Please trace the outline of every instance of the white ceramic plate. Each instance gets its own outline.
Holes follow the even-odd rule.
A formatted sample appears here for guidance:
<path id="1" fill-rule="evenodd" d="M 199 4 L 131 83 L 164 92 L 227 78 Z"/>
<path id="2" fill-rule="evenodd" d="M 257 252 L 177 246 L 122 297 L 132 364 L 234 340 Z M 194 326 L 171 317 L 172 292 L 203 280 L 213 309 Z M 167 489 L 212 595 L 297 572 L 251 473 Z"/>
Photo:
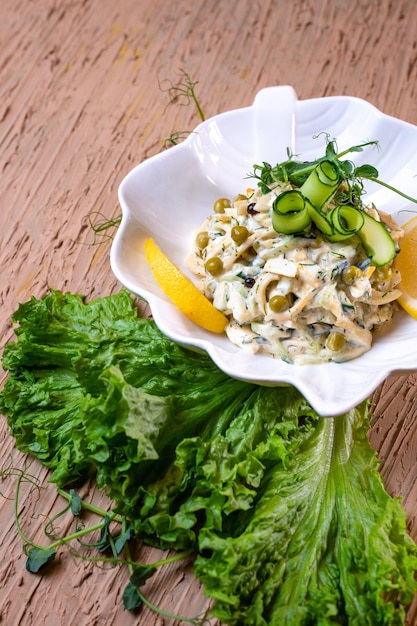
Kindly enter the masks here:
<path id="1" fill-rule="evenodd" d="M 339 150 L 370 140 L 379 140 L 379 149 L 370 149 L 349 156 L 356 164 L 369 163 L 377 167 L 381 179 L 414 197 L 417 193 L 417 127 L 385 115 L 365 101 L 354 97 L 338 96 L 300 101 L 290 86 L 264 88 L 256 96 L 252 106 L 220 114 L 200 124 L 184 142 L 141 163 L 126 175 L 118 190 L 123 216 L 111 250 L 111 267 L 116 277 L 127 289 L 143 298 L 149 303 L 155 322 L 163 333 L 182 345 L 204 350 L 223 371 L 233 377 L 265 385 L 293 384 L 320 415 L 329 416 L 346 412 L 368 397 L 390 373 L 417 369 L 417 321 L 401 312 L 384 332 L 376 336 L 371 351 L 348 363 L 295 366 L 265 356 L 248 354 L 231 343 L 225 335 L 218 336 L 202 329 L 184 317 L 166 298 L 153 279 L 144 256 L 144 241 L 150 234 L 178 267 L 193 280 L 184 262 L 192 246 L 193 232 L 211 212 L 214 200 L 219 197 L 233 197 L 250 185 L 247 177 L 255 163 L 266 161 L 274 164 L 287 158 L 287 147 L 300 159 L 310 160 L 322 156 L 326 144 L 323 132 L 336 139 Z M 367 186 L 367 201 L 374 202 L 381 210 L 394 214 L 399 224 L 407 221 L 417 207 L 389 190 L 372 183 Z"/>

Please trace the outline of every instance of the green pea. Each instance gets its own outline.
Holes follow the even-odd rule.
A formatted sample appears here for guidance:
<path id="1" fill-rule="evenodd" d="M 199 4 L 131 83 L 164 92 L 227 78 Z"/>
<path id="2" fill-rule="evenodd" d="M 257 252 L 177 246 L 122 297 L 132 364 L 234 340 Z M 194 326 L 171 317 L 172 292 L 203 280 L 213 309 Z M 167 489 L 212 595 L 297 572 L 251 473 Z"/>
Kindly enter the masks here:
<path id="1" fill-rule="evenodd" d="M 249 233 L 248 229 L 244 226 L 242 226 L 236 225 L 232 227 L 231 232 L 231 236 L 234 241 L 239 245 L 240 245 L 248 238 L 249 234 Z"/>
<path id="2" fill-rule="evenodd" d="M 288 301 L 286 297 L 281 295 L 275 295 L 269 300 L 269 304 L 271 311 L 277 313 L 283 311 L 288 305 Z"/>
<path id="3" fill-rule="evenodd" d="M 234 203 L 237 202 L 247 200 L 247 196 L 246 196 L 242 194 L 238 194 L 234 199 Z"/>
<path id="4" fill-rule="evenodd" d="M 392 280 L 393 275 L 393 271 L 391 267 L 389 266 L 384 266 L 382 267 L 376 268 L 374 276 L 375 281 L 379 283 L 382 282 L 382 283 L 388 281 Z"/>
<path id="5" fill-rule="evenodd" d="M 229 199 L 225 198 L 218 198 L 214 203 L 213 208 L 214 212 L 220 214 L 224 213 L 225 208 L 230 208 L 231 206 L 231 202 Z"/>
<path id="6" fill-rule="evenodd" d="M 217 257 L 212 257 L 206 260 L 205 267 L 205 268 L 210 274 L 214 276 L 218 275 L 222 272 L 223 268 L 223 263 L 222 261 L 219 257 L 215 256 Z"/>
<path id="7" fill-rule="evenodd" d="M 338 332 L 332 332 L 334 333 L 330 333 L 328 337 L 326 342 L 326 346 L 329 350 L 334 351 L 340 351 L 344 346 L 346 341 L 344 335 Z"/>
<path id="8" fill-rule="evenodd" d="M 196 244 L 198 248 L 203 249 L 208 245 L 209 241 L 209 236 L 207 231 L 200 231 L 196 236 Z"/>
<path id="9" fill-rule="evenodd" d="M 355 280 L 363 276 L 363 273 L 361 269 L 356 266 L 348 266 L 342 273 L 342 277 L 344 282 L 349 285 L 354 284 Z"/>

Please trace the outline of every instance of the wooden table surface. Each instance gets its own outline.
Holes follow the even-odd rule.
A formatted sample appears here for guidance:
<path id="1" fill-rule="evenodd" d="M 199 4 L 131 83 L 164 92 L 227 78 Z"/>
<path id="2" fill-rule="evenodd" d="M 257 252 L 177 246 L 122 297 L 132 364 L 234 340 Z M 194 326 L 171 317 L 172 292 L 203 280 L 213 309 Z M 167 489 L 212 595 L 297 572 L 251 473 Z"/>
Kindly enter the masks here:
<path id="1" fill-rule="evenodd" d="M 174 132 L 192 129 L 200 121 L 194 103 L 169 103 L 168 85 L 178 83 L 185 72 L 195 83 L 196 94 L 206 116 L 251 104 L 258 90 L 271 85 L 292 84 L 300 99 L 345 94 L 367 99 L 385 113 L 417 124 L 417 10 L 416 0 L 175 0 L 1 0 L 0 7 L 0 305 L 0 348 L 13 336 L 10 317 L 20 303 L 45 294 L 49 288 L 79 293 L 91 298 L 117 292 L 121 288 L 111 272 L 109 261 L 110 239 L 95 240 L 88 216 L 100 214 L 110 219 L 120 215 L 117 193 L 119 183 L 133 166 L 164 149 L 165 140 Z M 37 576 L 26 572 L 21 540 L 15 528 L 13 509 L 14 485 L 6 477 L 0 483 L 0 623 L 9 626 L 117 626 L 177 624 L 176 620 L 158 617 L 146 608 L 138 617 L 123 610 L 121 598 L 127 574 L 119 569 L 103 570 L 75 560 L 63 550 L 51 575 Z M 368 437 L 381 458 L 381 470 L 389 494 L 402 497 L 412 536 L 417 540 L 417 377 L 413 374 L 389 378 L 374 392 L 374 416 Z M 189 566 L 174 564 L 160 572 L 150 588 L 150 600 L 171 612 L 193 616 L 209 605 Z M 46 489 L 28 496 L 21 510 L 25 529 L 37 534 L 36 515 L 48 515 L 57 505 L 57 495 L 45 469 L 35 462 L 31 468 Z M 25 459 L 15 448 L 4 418 L 0 419 L 1 463 L 23 468 Z M 409 625 L 417 625 L 417 603 L 409 611 Z M 101 501 L 92 484 L 85 487 L 85 494 Z"/>

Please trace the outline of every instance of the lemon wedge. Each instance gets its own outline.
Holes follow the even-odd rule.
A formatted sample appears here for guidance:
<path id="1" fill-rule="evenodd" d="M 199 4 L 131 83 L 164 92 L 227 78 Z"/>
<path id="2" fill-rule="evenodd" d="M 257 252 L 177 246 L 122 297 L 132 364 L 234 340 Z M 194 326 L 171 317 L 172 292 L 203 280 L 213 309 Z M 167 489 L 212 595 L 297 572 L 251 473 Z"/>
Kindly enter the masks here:
<path id="1" fill-rule="evenodd" d="M 151 237 L 145 241 L 145 253 L 148 264 L 156 281 L 165 294 L 187 318 L 205 329 L 215 333 L 223 333 L 226 325 L 228 321 L 225 315 L 215 308 L 212 304 L 197 288 L 166 256 Z"/>
<path id="2" fill-rule="evenodd" d="M 408 314 L 417 319 L 417 282 L 416 278 L 417 256 L 417 215 L 403 225 L 404 235 L 400 245 L 400 250 L 395 259 L 394 265 L 401 275 L 401 282 L 398 288 L 403 292 L 397 301 Z"/>

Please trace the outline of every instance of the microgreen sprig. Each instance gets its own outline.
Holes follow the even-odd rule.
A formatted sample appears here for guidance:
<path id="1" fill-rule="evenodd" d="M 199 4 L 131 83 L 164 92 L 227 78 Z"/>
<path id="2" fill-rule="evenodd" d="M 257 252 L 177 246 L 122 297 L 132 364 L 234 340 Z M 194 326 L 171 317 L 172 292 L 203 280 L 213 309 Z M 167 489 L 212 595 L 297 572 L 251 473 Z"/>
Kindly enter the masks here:
<path id="1" fill-rule="evenodd" d="M 183 141 L 189 135 L 191 131 L 173 131 L 170 136 L 166 139 L 164 141 L 163 147 L 166 149 L 170 147 L 174 146 Z"/>
<path id="2" fill-rule="evenodd" d="M 193 81 L 190 76 L 185 70 L 180 69 L 180 80 L 176 83 L 167 78 L 168 87 L 163 87 L 159 81 L 160 90 L 168 93 L 169 101 L 167 106 L 174 104 L 181 106 L 194 105 L 198 116 L 201 121 L 205 121 L 205 115 L 196 93 L 196 86 L 199 81 Z M 87 216 L 89 225 L 94 233 L 94 238 L 93 245 L 100 243 L 103 239 L 113 239 L 109 231 L 120 224 L 122 218 L 121 214 L 114 218 L 108 218 L 99 211 L 91 211 Z M 193 131 L 183 130 L 181 131 L 173 131 L 168 138 L 164 140 L 163 145 L 165 150 L 180 143 Z"/>
<path id="3" fill-rule="evenodd" d="M 180 72 L 180 80 L 175 83 L 167 79 L 169 85 L 166 89 L 159 82 L 160 90 L 168 93 L 169 99 L 169 104 L 177 104 L 181 106 L 186 106 L 192 103 L 195 105 L 199 118 L 203 121 L 205 120 L 205 116 L 203 110 L 197 97 L 195 88 L 199 81 L 192 81 L 190 75 L 185 70 L 181 69 Z"/>
<path id="4" fill-rule="evenodd" d="M 0 472 L 0 477 L 17 477 L 17 483 L 14 501 L 14 514 L 17 531 L 23 542 L 23 551 L 26 557 L 26 568 L 30 573 L 41 574 L 55 558 L 59 547 L 66 547 L 73 556 L 98 565 L 127 566 L 129 574 L 129 581 L 123 593 L 123 602 L 126 610 L 134 611 L 144 605 L 159 615 L 185 623 L 201 626 L 210 624 L 206 616 L 185 617 L 164 610 L 151 603 L 140 590 L 160 567 L 183 559 L 194 553 L 192 549 L 177 552 L 168 557 L 149 564 L 136 561 L 131 557 L 130 540 L 134 537 L 131 524 L 126 518 L 111 511 L 106 511 L 82 499 L 72 488 L 68 491 L 58 487 L 56 492 L 67 501 L 61 510 L 46 522 L 43 533 L 52 541 L 48 546 L 40 545 L 28 537 L 22 527 L 19 510 L 20 493 L 23 483 L 31 484 L 31 489 L 40 489 L 40 480 L 28 472 L 29 465 L 23 469 L 15 468 L 11 463 Z M 64 516 L 69 511 L 77 520 L 76 530 L 59 538 L 55 527 L 56 521 Z M 99 516 L 99 521 L 89 526 L 84 525 L 80 519 L 84 510 Z M 86 549 L 95 548 L 99 554 L 96 558 L 90 554 L 81 554 L 71 547 L 75 541 Z M 86 536 L 99 532 L 99 541 L 85 541 Z M 116 523 L 120 529 L 116 535 L 110 528 Z M 123 550 L 125 558 L 120 556 Z M 105 556 L 107 552 L 111 556 Z"/>
<path id="5" fill-rule="evenodd" d="M 344 156 L 356 152 L 361 152 L 368 146 L 379 146 L 379 141 L 370 141 L 352 146 L 338 153 L 337 142 L 326 133 L 326 147 L 324 156 L 312 161 L 300 161 L 295 159 L 289 148 L 287 148 L 287 160 L 273 166 L 266 162 L 254 165 L 254 170 L 246 177 L 257 179 L 259 187 L 264 194 L 268 193 L 274 184 L 285 185 L 289 183 L 295 187 L 301 187 L 312 171 L 323 161 L 329 161 L 334 164 L 344 184 L 339 190 L 334 200 L 340 204 L 351 204 L 359 208 L 362 208 L 362 197 L 364 193 L 364 180 L 368 180 L 383 186 L 412 202 L 417 204 L 417 199 L 410 196 L 379 179 L 379 172 L 374 166 L 367 164 L 359 165 L 357 168 L 351 160 L 342 160 Z"/>

